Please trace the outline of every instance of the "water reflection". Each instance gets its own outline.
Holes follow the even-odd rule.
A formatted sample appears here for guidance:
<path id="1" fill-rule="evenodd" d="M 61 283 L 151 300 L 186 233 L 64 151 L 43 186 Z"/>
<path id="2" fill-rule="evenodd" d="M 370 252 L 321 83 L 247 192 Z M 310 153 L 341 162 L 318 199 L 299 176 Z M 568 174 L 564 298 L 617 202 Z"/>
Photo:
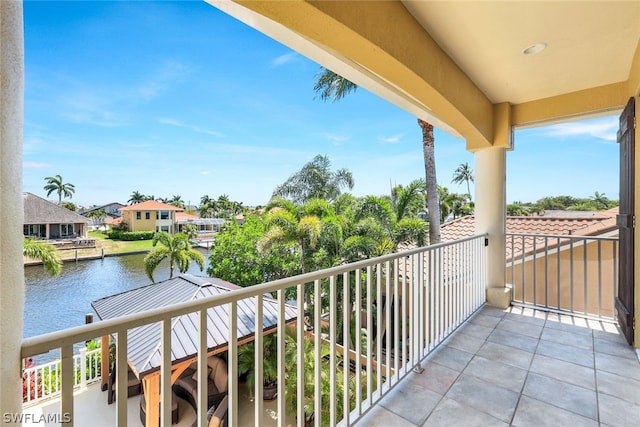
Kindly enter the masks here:
<path id="1" fill-rule="evenodd" d="M 25 276 L 26 296 L 24 312 L 24 338 L 84 324 L 86 313 L 94 313 L 90 303 L 100 298 L 150 284 L 149 280 L 144 271 L 143 259 L 146 254 L 136 254 L 104 258 L 100 260 L 84 261 L 65 263 L 61 274 L 56 277 L 50 277 L 41 266 L 25 267 Z M 169 279 L 169 262 L 165 260 L 155 271 L 154 280 L 159 281 Z M 206 268 L 201 272 L 197 264 L 192 263 L 188 272 L 192 274 L 206 276 Z M 202 252 L 207 258 L 207 252 Z"/>

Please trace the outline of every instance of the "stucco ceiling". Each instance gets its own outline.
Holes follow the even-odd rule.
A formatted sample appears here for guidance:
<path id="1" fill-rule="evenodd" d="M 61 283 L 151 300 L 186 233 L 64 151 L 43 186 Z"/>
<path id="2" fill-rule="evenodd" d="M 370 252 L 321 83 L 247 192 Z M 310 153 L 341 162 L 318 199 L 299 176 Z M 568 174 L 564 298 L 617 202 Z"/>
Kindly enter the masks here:
<path id="1" fill-rule="evenodd" d="M 474 82 L 493 103 L 507 102 L 514 104 L 628 80 L 634 53 L 640 39 L 640 0 L 624 1 L 426 1 L 402 0 L 405 6 L 441 47 Z M 522 51 L 535 43 L 546 43 L 547 48 L 537 54 L 525 55 Z"/>

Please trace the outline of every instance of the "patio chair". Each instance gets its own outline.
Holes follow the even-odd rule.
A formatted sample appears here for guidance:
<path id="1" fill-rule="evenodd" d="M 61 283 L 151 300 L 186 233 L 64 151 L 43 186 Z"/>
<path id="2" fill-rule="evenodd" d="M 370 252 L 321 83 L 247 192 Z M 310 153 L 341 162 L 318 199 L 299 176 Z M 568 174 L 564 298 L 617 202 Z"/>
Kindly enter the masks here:
<path id="1" fill-rule="evenodd" d="M 141 382 L 136 376 L 130 368 L 128 370 L 128 384 L 127 391 L 128 397 L 132 397 L 141 394 Z M 107 389 L 108 394 L 107 398 L 108 400 L 108 404 L 112 404 L 116 398 L 116 388 L 115 390 L 116 382 L 116 366 L 115 361 L 111 368 L 108 380 Z"/>
<path id="2" fill-rule="evenodd" d="M 218 357 L 213 356 L 208 359 L 208 366 L 207 403 L 207 407 L 219 406 L 221 402 L 228 393 L 228 373 L 226 361 Z M 175 381 L 173 388 L 177 396 L 187 401 L 193 408 L 197 410 L 197 390 L 198 388 L 196 362 L 184 371 L 187 372 Z"/>
<path id="3" fill-rule="evenodd" d="M 208 422 L 207 427 L 226 427 L 227 425 L 228 396 L 227 394 L 220 402 L 217 406 L 213 406 L 208 409 L 207 416 Z M 196 419 L 192 425 L 192 427 L 198 427 L 198 420 Z"/>

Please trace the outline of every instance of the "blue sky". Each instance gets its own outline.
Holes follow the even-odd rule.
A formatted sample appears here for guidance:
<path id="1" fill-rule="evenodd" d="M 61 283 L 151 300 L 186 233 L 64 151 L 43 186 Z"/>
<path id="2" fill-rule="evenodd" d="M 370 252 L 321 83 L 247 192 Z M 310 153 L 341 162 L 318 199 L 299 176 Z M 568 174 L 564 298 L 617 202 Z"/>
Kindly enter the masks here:
<path id="1" fill-rule="evenodd" d="M 58 174 L 77 188 L 71 202 L 82 205 L 126 202 L 134 191 L 157 197 L 180 195 L 185 202 L 197 205 L 203 194 L 215 198 L 222 194 L 248 205 L 267 204 L 273 189 L 317 154 L 327 155 L 335 168 L 348 168 L 355 178 L 354 196 L 388 194 L 391 184 L 405 184 L 424 175 L 421 132 L 415 117 L 362 89 L 336 103 L 318 101 L 312 87 L 320 66 L 203 2 L 38 2 L 25 1 L 25 63 L 24 190 L 45 197 L 45 177 Z M 596 190 L 613 199 L 618 199 L 618 149 L 615 140 L 618 119 L 611 117 L 516 132 L 515 150 L 507 154 L 507 201 L 534 201 L 546 195 L 592 196 Z M 439 184 L 454 192 L 466 192 L 466 186 L 450 183 L 455 168 L 466 161 L 474 169 L 474 156 L 465 150 L 465 142 L 436 129 L 436 165 Z"/>

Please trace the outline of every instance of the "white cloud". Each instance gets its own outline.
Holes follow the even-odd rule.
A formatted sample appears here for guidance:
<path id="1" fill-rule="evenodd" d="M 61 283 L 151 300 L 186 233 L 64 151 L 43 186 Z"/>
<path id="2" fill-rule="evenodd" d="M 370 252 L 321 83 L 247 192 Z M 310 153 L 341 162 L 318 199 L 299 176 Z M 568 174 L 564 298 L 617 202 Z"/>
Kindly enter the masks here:
<path id="1" fill-rule="evenodd" d="M 618 117 L 609 117 L 601 119 L 580 122 L 566 123 L 549 126 L 548 131 L 548 135 L 555 137 L 588 136 L 609 141 L 615 141 L 618 128 Z"/>
<path id="2" fill-rule="evenodd" d="M 33 162 L 23 162 L 23 168 L 26 169 L 46 169 L 51 167 L 51 165 L 43 163 Z"/>
<path id="3" fill-rule="evenodd" d="M 341 145 L 341 143 L 348 141 L 350 138 L 346 136 L 337 135 L 333 134 L 325 134 L 324 136 L 328 139 L 332 141 L 335 145 Z"/>
<path id="4" fill-rule="evenodd" d="M 217 131 L 207 129 L 197 126 L 186 124 L 175 119 L 171 118 L 159 118 L 158 121 L 163 124 L 179 127 L 191 130 L 195 132 L 215 136 L 220 138 L 224 138 L 226 136 L 222 133 Z"/>
<path id="5" fill-rule="evenodd" d="M 394 135 L 386 137 L 378 137 L 378 140 L 383 143 L 390 144 L 398 144 L 403 137 L 406 134 L 402 133 L 400 134 Z"/>
<path id="6" fill-rule="evenodd" d="M 281 55 L 275 58 L 271 63 L 272 67 L 278 67 L 296 61 L 299 55 L 295 52 L 289 52 L 289 53 Z"/>
<path id="7" fill-rule="evenodd" d="M 80 91 L 76 93 L 68 93 L 60 97 L 59 102 L 61 106 L 62 116 L 75 123 L 82 123 L 95 125 L 105 127 L 119 127 L 129 125 L 129 120 L 126 115 L 113 112 L 111 104 L 113 103 L 110 98 L 97 93 L 91 93 L 88 91 Z"/>
<path id="8" fill-rule="evenodd" d="M 146 102 L 157 97 L 169 89 L 171 85 L 184 79 L 192 73 L 190 67 L 175 61 L 168 61 L 160 67 L 153 76 L 145 79 L 145 83 L 138 87 L 136 91 Z"/>

